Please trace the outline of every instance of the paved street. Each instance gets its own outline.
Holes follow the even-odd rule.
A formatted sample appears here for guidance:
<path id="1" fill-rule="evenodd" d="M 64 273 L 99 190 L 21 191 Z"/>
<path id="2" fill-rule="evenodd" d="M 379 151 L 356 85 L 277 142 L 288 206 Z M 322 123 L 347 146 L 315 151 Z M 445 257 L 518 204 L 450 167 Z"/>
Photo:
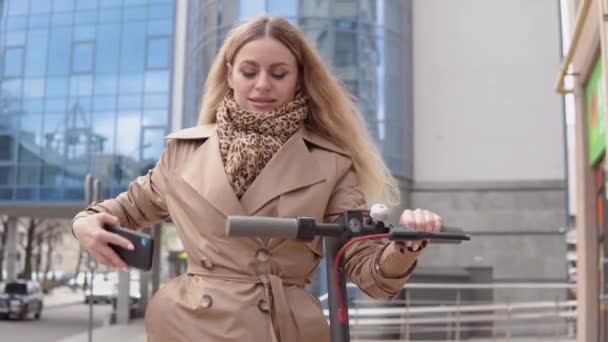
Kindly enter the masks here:
<path id="1" fill-rule="evenodd" d="M 7 320 L 0 320 L 0 333 L 2 341 L 34 342 L 49 341 L 58 341 L 77 334 L 86 333 L 88 326 L 89 309 L 88 305 L 82 304 L 71 304 L 71 305 L 52 307 L 44 310 L 41 319 L 38 321 L 31 318 L 25 321 Z M 96 327 L 100 327 L 107 322 L 111 309 L 111 305 L 94 305 L 94 319 Z"/>

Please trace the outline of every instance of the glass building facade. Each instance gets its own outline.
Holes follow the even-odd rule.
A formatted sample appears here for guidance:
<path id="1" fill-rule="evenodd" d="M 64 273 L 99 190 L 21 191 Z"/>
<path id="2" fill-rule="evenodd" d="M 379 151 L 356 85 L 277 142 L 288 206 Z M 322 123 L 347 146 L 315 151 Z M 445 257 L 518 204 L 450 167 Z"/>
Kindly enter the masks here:
<path id="1" fill-rule="evenodd" d="M 1 0 L 0 40 L 0 201 L 78 201 L 84 198 L 83 184 L 85 175 L 89 172 L 103 181 L 106 196 L 113 196 L 126 189 L 128 182 L 154 165 L 164 147 L 164 135 L 168 132 L 172 67 L 175 3 L 171 0 Z"/>
<path id="2" fill-rule="evenodd" d="M 309 39 L 320 51 L 326 62 L 357 99 L 369 127 L 382 151 L 384 158 L 392 172 L 400 178 L 412 178 L 411 153 L 412 149 L 411 134 L 412 111 L 411 90 L 411 32 L 409 20 L 411 2 L 393 0 L 203 0 L 189 2 L 187 32 L 186 64 L 187 72 L 185 82 L 184 107 L 184 121 L 186 126 L 194 125 L 197 121 L 203 85 L 212 62 L 229 29 L 239 22 L 263 13 L 284 16 L 303 30 Z"/>

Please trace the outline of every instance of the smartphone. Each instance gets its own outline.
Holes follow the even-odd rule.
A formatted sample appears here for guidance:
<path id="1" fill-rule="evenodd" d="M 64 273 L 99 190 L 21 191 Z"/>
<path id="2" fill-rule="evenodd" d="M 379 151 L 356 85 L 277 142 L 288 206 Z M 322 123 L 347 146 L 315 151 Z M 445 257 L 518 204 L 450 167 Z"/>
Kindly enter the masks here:
<path id="1" fill-rule="evenodd" d="M 112 233 L 120 235 L 130 241 L 134 245 L 134 250 L 129 250 L 121 246 L 110 244 L 109 245 L 115 252 L 128 266 L 147 271 L 151 269 L 153 257 L 154 244 L 154 240 L 150 235 L 124 228 L 115 226 L 105 225 L 103 228 Z"/>

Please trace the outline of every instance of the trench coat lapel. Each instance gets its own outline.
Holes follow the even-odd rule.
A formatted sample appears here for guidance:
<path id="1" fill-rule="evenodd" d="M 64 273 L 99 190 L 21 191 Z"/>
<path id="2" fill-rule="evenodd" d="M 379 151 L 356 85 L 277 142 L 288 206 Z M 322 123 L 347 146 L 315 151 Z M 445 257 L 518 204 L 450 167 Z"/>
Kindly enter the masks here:
<path id="1" fill-rule="evenodd" d="M 303 138 L 303 126 L 295 132 L 277 152 L 263 169 L 241 198 L 241 201 L 248 215 L 253 215 L 268 202 L 285 193 L 318 183 L 325 180 L 325 178 L 317 162 L 312 156 Z"/>
<path id="2" fill-rule="evenodd" d="M 187 163 L 181 174 L 183 179 L 206 200 L 214 207 L 226 216 L 233 215 L 237 215 L 241 216 L 246 215 L 246 211 L 234 192 L 226 176 L 219 148 L 219 144 L 217 134 L 214 134 L 196 150 L 192 157 Z"/>

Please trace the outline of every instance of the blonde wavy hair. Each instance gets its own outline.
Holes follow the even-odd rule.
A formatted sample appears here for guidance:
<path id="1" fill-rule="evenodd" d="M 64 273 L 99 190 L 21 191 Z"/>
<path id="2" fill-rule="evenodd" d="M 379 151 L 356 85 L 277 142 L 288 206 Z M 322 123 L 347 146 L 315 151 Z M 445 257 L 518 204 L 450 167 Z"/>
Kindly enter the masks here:
<path id="1" fill-rule="evenodd" d="M 304 94 L 308 96 L 309 112 L 305 125 L 310 130 L 349 152 L 363 192 L 367 202 L 382 201 L 389 204 L 399 204 L 399 192 L 397 183 L 386 166 L 366 126 L 361 113 L 358 109 L 355 100 L 340 81 L 332 75 L 315 48 L 307 40 L 303 32 L 296 28 L 283 18 L 270 16 L 260 16 L 247 21 L 233 28 L 228 34 L 211 67 L 204 88 L 201 111 L 199 117 L 199 124 L 207 124 L 216 122 L 216 112 L 219 104 L 230 91 L 227 79 L 228 72 L 228 63 L 233 64 L 234 59 L 240 48 L 253 40 L 265 37 L 271 37 L 285 45 L 293 54 L 298 62 L 300 87 Z"/>

